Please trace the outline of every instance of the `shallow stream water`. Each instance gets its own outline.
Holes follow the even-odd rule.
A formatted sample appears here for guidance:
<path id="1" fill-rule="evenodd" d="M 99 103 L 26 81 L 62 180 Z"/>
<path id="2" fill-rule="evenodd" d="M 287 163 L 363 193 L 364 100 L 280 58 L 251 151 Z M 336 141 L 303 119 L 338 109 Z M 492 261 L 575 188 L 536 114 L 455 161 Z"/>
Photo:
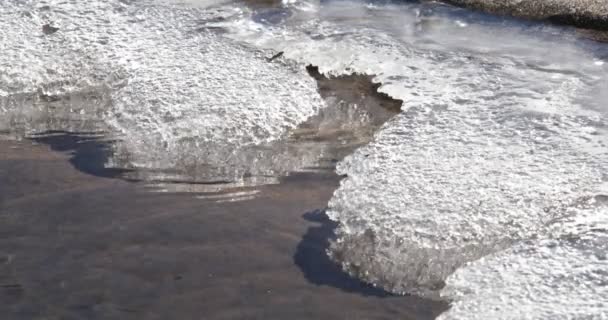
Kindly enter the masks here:
<path id="1" fill-rule="evenodd" d="M 608 127 L 608 45 L 583 39 L 575 29 L 494 17 L 432 2 L 405 2 L 297 1 L 254 6 L 211 1 L 44 1 L 10 0 L 0 4 L 0 130 L 7 139 L 43 139 L 64 132 L 81 132 L 111 142 L 103 168 L 116 169 L 124 179 L 143 181 L 156 191 L 190 192 L 199 197 L 215 197 L 214 192 L 234 191 L 233 201 L 255 198 L 256 187 L 273 183 L 292 172 L 336 169 L 344 178 L 328 204 L 328 216 L 339 224 L 328 254 L 351 275 L 392 292 L 446 299 L 453 305 L 440 319 L 534 318 L 599 318 L 608 316 L 608 261 L 605 256 L 608 243 Z M 309 64 L 327 77 L 370 76 L 391 106 L 358 109 L 357 104 L 365 105 L 365 94 L 344 108 L 340 94 L 323 92 L 323 76 L 311 78 Z M 367 85 L 353 91 L 378 94 Z"/>

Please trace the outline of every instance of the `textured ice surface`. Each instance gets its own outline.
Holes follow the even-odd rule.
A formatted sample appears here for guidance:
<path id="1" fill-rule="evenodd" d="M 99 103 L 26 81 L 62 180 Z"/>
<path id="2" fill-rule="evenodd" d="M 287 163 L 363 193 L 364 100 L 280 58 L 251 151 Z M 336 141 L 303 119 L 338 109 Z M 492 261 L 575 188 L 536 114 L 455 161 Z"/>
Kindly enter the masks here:
<path id="1" fill-rule="evenodd" d="M 559 240 L 550 240 L 528 243 L 521 243 L 498 254 L 483 258 L 464 268 L 457 270 L 455 274 L 449 278 L 446 291 L 457 300 L 447 312 L 438 319 L 606 319 L 608 315 L 608 292 L 606 283 L 608 264 L 605 257 L 600 256 L 599 250 L 606 251 L 606 233 L 602 237 L 574 246 L 569 241 Z"/>
<path id="2" fill-rule="evenodd" d="M 185 6 L 175 4 L 184 1 L 29 1 L 9 0 L 0 5 L 0 40 L 3 57 L 0 62 L 1 131 L 34 131 L 79 129 L 85 119 L 102 119 L 100 127 L 119 134 L 119 140 L 110 166 L 186 171 L 191 180 L 228 180 L 241 177 L 244 169 L 230 168 L 232 160 L 239 167 L 251 165 L 234 159 L 242 147 L 278 139 L 289 129 L 317 113 L 323 104 L 313 81 L 302 68 L 266 61 L 264 52 L 243 47 L 208 30 L 207 22 L 241 14 L 237 6 L 220 9 L 205 9 L 206 1 L 187 1 Z M 75 109 L 72 97 L 85 95 L 94 88 L 98 97 L 91 103 L 82 103 Z M 46 24 L 59 28 L 58 32 L 48 35 L 43 34 L 42 27 Z M 55 103 L 55 108 L 49 100 L 63 100 L 71 103 Z M 197 171 L 197 166 L 207 167 Z"/>
<path id="3" fill-rule="evenodd" d="M 456 301 L 450 310 L 438 318 L 441 319 L 608 319 L 608 226 L 606 197 L 601 197 L 571 210 L 569 218 L 552 222 L 555 234 L 552 239 L 526 241 L 505 250 L 473 262 L 458 270 L 448 278 L 443 294 Z"/>
<path id="4" fill-rule="evenodd" d="M 234 36 L 259 46 L 285 51 L 287 57 L 319 66 L 322 71 L 332 74 L 357 72 L 376 75 L 382 91 L 405 101 L 403 112 L 383 127 L 371 144 L 358 150 L 338 165 L 338 172 L 347 176 L 329 204 L 329 216 L 341 223 L 329 254 L 350 273 L 392 291 L 429 294 L 441 288 L 447 276 L 463 264 L 526 240 L 548 237 L 551 222 L 569 214 L 571 206 L 586 197 L 601 194 L 600 185 L 606 181 L 608 154 L 605 116 L 607 109 L 600 88 L 606 88 L 605 68 L 596 62 L 601 54 L 577 42 L 563 30 L 539 26 L 524 30 L 507 22 L 481 19 L 435 5 L 420 5 L 375 7 L 342 2 L 318 7 L 311 5 L 281 26 L 268 26 L 245 19 L 224 25 Z"/>

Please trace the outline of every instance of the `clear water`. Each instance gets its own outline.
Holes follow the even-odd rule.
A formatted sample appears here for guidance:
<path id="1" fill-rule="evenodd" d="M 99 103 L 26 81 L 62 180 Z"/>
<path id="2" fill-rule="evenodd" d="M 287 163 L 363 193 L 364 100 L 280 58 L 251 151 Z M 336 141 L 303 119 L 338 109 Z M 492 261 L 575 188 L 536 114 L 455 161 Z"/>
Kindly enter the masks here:
<path id="1" fill-rule="evenodd" d="M 607 123 L 608 107 L 608 46 L 580 39 L 574 30 L 491 17 L 434 3 L 290 2 L 271 8 L 248 9 L 241 5 L 191 1 L 24 1 L 10 0 L 0 5 L 0 51 L 8 53 L 0 62 L 0 131 L 15 136 L 50 130 L 108 130 L 121 138 L 108 165 L 149 170 L 163 176 L 183 177 L 185 167 L 190 179 L 242 181 L 245 176 L 270 176 L 317 162 L 326 149 L 302 153 L 263 148 L 288 136 L 292 130 L 325 107 L 313 80 L 305 73 L 304 66 L 311 63 L 330 76 L 357 73 L 374 75 L 381 91 L 404 101 L 402 112 L 381 127 L 368 145 L 360 148 L 338 164 L 337 173 L 347 175 L 329 204 L 329 216 L 341 224 L 329 253 L 348 273 L 391 291 L 452 299 L 453 307 L 440 317 L 447 319 L 530 318 L 608 318 L 606 261 L 608 173 Z M 66 31 L 42 37 L 39 25 L 50 22 Z M 72 97 L 52 110 L 48 97 Z M 269 63 L 264 59 L 280 51 L 285 54 L 281 63 Z M 343 120 L 327 117 L 326 125 L 337 126 Z"/>

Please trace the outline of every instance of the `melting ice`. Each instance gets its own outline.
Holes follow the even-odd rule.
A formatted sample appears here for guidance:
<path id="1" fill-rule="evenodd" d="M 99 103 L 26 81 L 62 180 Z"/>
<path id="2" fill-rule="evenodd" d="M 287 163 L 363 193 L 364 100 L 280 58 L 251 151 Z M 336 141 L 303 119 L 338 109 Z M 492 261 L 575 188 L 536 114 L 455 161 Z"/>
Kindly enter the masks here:
<path id="1" fill-rule="evenodd" d="M 300 13 L 282 25 L 267 25 L 244 19 L 227 26 L 235 37 L 261 47 L 284 51 L 287 57 L 305 63 L 312 63 L 328 74 L 363 73 L 375 75 L 384 92 L 404 101 L 403 112 L 387 123 L 368 146 L 361 148 L 338 165 L 338 172 L 347 176 L 329 204 L 329 217 L 341 223 L 329 254 L 351 274 L 395 292 L 428 295 L 440 294 L 457 302 L 444 318 L 539 318 L 606 317 L 607 309 L 605 259 L 592 253 L 605 251 L 606 233 L 581 231 L 595 228 L 583 219 L 575 231 L 555 221 L 591 214 L 604 225 L 608 218 L 606 207 L 580 206 L 581 202 L 605 196 L 608 164 L 605 91 L 608 86 L 605 65 L 596 62 L 606 57 L 607 46 L 581 41 L 569 30 L 492 18 L 436 4 L 386 5 L 379 6 L 348 2 L 296 6 Z M 521 313 L 498 312 L 520 306 Z M 584 238 L 584 244 L 573 243 L 571 239 Z"/>
<path id="2" fill-rule="evenodd" d="M 227 159 L 240 168 L 249 161 L 239 156 L 239 149 L 277 139 L 324 107 L 313 80 L 305 74 L 303 65 L 314 64 L 325 74 L 373 74 L 382 91 L 404 101 L 402 112 L 382 127 L 369 145 L 361 148 L 338 165 L 338 172 L 347 176 L 329 204 L 329 216 L 341 224 L 329 253 L 348 273 L 395 292 L 448 297 L 454 304 L 442 319 L 531 318 L 606 318 L 608 311 L 606 248 L 608 157 L 606 115 L 608 47 L 578 39 L 572 30 L 494 18 L 433 3 L 393 5 L 346 2 L 287 2 L 279 8 L 257 10 L 192 1 L 41 1 L 9 0 L 0 4 L 0 100 L 0 132 L 71 130 L 85 122 L 95 128 L 120 132 L 121 142 L 116 147 L 114 165 L 155 170 L 205 164 L 216 168 L 208 179 L 244 174 L 238 170 L 224 170 L 221 164 Z M 267 64 L 265 50 L 282 51 L 290 64 Z M 39 27 L 51 23 L 65 32 L 44 36 Z M 47 117 L 55 99 L 70 100 L 52 112 L 62 117 Z M 270 159 L 266 169 L 277 163 Z"/>

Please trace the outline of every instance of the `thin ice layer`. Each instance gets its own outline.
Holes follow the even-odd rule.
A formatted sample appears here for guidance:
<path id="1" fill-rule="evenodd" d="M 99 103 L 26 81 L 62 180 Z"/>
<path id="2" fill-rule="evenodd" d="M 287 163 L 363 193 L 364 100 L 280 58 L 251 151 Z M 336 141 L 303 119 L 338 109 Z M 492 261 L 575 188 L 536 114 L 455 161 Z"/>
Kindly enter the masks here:
<path id="1" fill-rule="evenodd" d="M 392 291 L 428 294 L 441 288 L 447 276 L 465 263 L 530 238 L 541 237 L 547 233 L 547 223 L 566 214 L 568 206 L 583 197 L 597 194 L 598 186 L 606 179 L 607 161 L 605 106 L 593 89 L 606 86 L 605 68 L 594 55 L 567 39 L 553 36 L 560 30 L 539 29 L 535 36 L 508 24 L 481 22 L 448 12 L 442 7 L 419 5 L 383 8 L 346 3 L 339 3 L 296 14 L 282 26 L 268 26 L 245 19 L 227 26 L 235 37 L 258 45 L 284 51 L 287 57 L 319 66 L 323 72 L 337 74 L 357 72 L 375 75 L 383 91 L 404 101 L 404 111 L 382 128 L 371 144 L 358 150 L 338 165 L 338 173 L 347 175 L 329 205 L 328 216 L 341 223 L 329 254 L 350 273 Z M 559 53 L 554 50 L 557 38 L 561 40 Z"/>
<path id="2" fill-rule="evenodd" d="M 161 1 L 28 1 L 10 0 L 0 5 L 0 23 L 2 51 L 7 57 L 0 62 L 0 82 L 2 90 L 4 118 L 13 120 L 2 124 L 4 131 L 18 131 L 17 122 L 35 132 L 39 122 L 42 130 L 70 130 L 71 126 L 51 127 L 47 118 L 84 119 L 101 119 L 107 131 L 118 132 L 120 140 L 109 165 L 132 168 L 187 170 L 194 175 L 191 179 L 237 179 L 243 173 L 230 170 L 188 170 L 197 166 L 219 167 L 232 165 L 227 162 L 241 147 L 273 140 L 317 112 L 323 104 L 316 90 L 316 84 L 303 69 L 266 61 L 264 52 L 241 46 L 210 31 L 206 23 L 242 13 L 238 8 L 204 9 L 200 2 L 193 6 Z M 49 112 L 48 98 L 62 100 L 94 89 L 102 102 L 83 105 L 75 110 L 72 103 L 55 103 L 59 108 Z M 60 29 L 49 35 L 43 32 L 44 24 Z M 195 176 L 199 171 L 206 176 Z"/>

